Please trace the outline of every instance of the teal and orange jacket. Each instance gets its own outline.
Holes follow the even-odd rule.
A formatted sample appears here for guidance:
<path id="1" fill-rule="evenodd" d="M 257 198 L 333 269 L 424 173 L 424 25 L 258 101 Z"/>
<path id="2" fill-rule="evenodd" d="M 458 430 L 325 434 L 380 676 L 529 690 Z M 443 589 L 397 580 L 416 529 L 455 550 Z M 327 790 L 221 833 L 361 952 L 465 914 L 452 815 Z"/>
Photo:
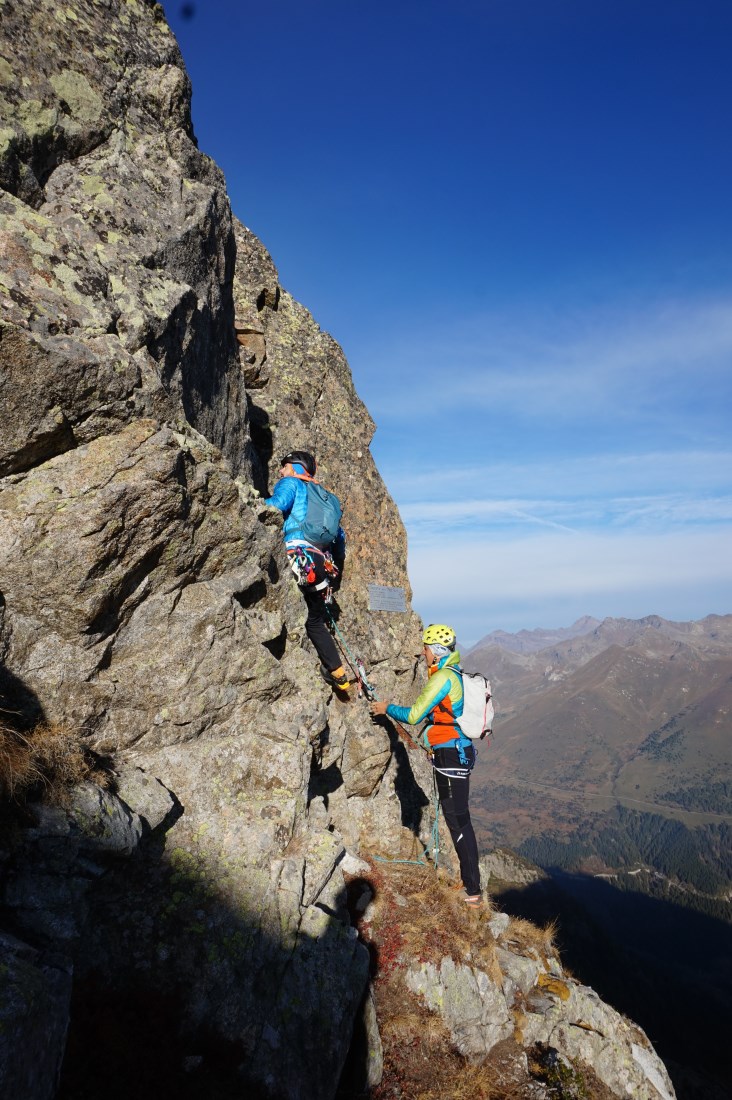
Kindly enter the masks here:
<path id="1" fill-rule="evenodd" d="M 391 704 L 387 708 L 387 715 L 403 723 L 416 726 L 427 718 L 430 723 L 424 732 L 425 739 L 430 747 L 445 747 L 452 744 L 457 740 L 470 743 L 462 733 L 457 722 L 463 711 L 463 689 L 461 676 L 452 674 L 446 669 L 456 667 L 459 671 L 460 655 L 457 651 L 441 658 L 437 665 L 428 670 L 429 681 L 410 708 Z"/>

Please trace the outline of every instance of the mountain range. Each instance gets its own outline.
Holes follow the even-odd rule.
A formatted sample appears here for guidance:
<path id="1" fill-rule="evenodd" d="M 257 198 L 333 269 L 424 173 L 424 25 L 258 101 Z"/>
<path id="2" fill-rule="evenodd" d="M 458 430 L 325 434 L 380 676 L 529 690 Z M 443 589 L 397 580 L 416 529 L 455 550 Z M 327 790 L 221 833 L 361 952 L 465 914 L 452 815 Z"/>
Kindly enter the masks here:
<path id="1" fill-rule="evenodd" d="M 546 878 L 526 887 L 523 876 L 507 887 L 491 881 L 489 888 L 513 915 L 558 925 L 561 944 L 576 974 L 652 1033 L 672 1070 L 678 1096 L 688 1100 L 719 1100 L 730 1096 L 724 1051 L 730 1010 L 732 908 L 732 615 L 711 615 L 698 622 L 671 622 L 654 615 L 638 620 L 584 617 L 565 629 L 491 633 L 463 655 L 464 667 L 491 678 L 496 706 L 494 737 L 480 747 L 471 790 L 472 814 L 481 851 L 510 846 L 548 873 Z M 693 1020 L 678 1008 L 694 1004 Z"/>
<path id="2" fill-rule="evenodd" d="M 729 761 L 730 708 L 732 704 L 732 617 L 711 615 L 699 622 L 673 623 L 652 615 L 641 620 L 584 618 L 565 631 L 534 631 L 515 636 L 489 635 L 463 656 L 466 670 L 483 672 L 492 679 L 497 712 L 495 750 L 490 760 L 493 779 L 535 781 L 575 791 L 638 798 L 637 791 L 666 800 L 671 791 L 718 784 L 732 777 Z"/>
<path id="3" fill-rule="evenodd" d="M 697 622 L 671 622 L 654 615 L 637 620 L 608 618 L 601 622 L 586 616 L 564 630 L 524 631 L 515 636 L 494 631 L 463 655 L 465 669 L 485 673 L 492 681 L 496 708 L 495 735 L 491 747 L 481 753 L 474 788 L 510 786 L 513 811 L 521 790 L 527 795 L 525 813 L 512 816 L 506 840 L 517 844 L 534 830 L 530 819 L 542 818 L 541 805 L 549 801 L 558 812 L 553 823 L 561 832 L 588 812 L 599 813 L 618 805 L 679 820 L 689 827 L 723 821 L 732 824 L 732 766 L 730 748 L 732 701 L 732 615 L 711 615 Z"/>

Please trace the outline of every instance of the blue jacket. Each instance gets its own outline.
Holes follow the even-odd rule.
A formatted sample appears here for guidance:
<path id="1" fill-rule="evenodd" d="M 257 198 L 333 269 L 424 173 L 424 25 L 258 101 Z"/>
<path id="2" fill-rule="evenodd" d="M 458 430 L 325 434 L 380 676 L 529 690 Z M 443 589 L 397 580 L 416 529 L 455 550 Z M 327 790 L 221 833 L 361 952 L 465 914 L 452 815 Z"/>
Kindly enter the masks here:
<path id="1" fill-rule="evenodd" d="M 270 497 L 266 498 L 265 504 L 277 507 L 284 515 L 283 535 L 286 545 L 310 545 L 303 535 L 300 526 L 307 513 L 307 495 L 306 480 L 296 477 L 284 477 L 277 481 Z M 331 551 L 336 559 L 345 557 L 345 534 L 342 527 L 338 527 L 338 534 L 331 547 Z"/>

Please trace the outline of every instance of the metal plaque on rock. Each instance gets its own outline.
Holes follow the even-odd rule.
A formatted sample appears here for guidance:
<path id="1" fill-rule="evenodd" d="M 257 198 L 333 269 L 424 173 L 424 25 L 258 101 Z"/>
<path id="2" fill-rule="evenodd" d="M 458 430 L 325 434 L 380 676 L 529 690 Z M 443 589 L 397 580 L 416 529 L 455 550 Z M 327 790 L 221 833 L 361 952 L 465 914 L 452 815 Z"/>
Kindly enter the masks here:
<path id="1" fill-rule="evenodd" d="M 407 608 L 404 588 L 370 584 L 368 588 L 369 596 L 369 610 L 374 611 L 406 612 Z"/>

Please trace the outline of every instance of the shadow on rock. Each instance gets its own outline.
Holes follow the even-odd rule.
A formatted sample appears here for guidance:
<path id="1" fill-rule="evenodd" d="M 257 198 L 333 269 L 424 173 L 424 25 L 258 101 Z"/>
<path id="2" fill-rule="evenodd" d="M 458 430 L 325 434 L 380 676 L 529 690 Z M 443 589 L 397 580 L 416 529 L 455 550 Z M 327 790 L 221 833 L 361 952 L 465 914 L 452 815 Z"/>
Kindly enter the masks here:
<path id="1" fill-rule="evenodd" d="M 166 850 L 164 838 L 151 835 L 134 857 L 114 868 L 97 884 L 84 934 L 76 952 L 70 1029 L 58 1100 L 126 1100 L 131 1094 L 142 1100 L 172 1096 L 185 1100 L 241 1100 L 241 1096 L 279 1100 L 296 1095 L 313 1100 L 335 1096 L 368 979 L 368 956 L 349 920 L 346 889 L 323 889 L 312 905 L 292 903 L 291 889 L 297 880 L 303 889 L 302 868 L 288 868 L 285 859 L 278 868 L 250 871 L 250 900 L 245 900 L 246 884 L 241 878 L 235 890 L 223 871 L 219 882 L 187 849 Z"/>
<path id="2" fill-rule="evenodd" d="M 254 403 L 248 393 L 247 399 L 249 418 L 253 447 L 253 485 L 262 496 L 269 496 L 268 486 L 270 479 L 270 465 L 273 453 L 273 436 L 269 414 L 266 409 Z"/>
<path id="3" fill-rule="evenodd" d="M 381 724 L 388 734 L 390 746 L 396 765 L 394 788 L 400 804 L 402 825 L 407 828 L 419 839 L 424 808 L 429 806 L 430 802 L 415 779 L 406 745 L 399 737 L 393 724 L 384 719 Z"/>
<path id="4" fill-rule="evenodd" d="M 3 664 L 0 664 L 0 716 L 19 731 L 28 731 L 37 725 L 45 719 L 45 714 L 42 706 L 35 692 Z"/>
<path id="5" fill-rule="evenodd" d="M 562 957 L 580 981 L 593 987 L 606 1000 L 642 1026 L 667 1065 L 680 1100 L 696 1100 L 700 1096 L 716 1098 L 720 1081 L 727 1085 L 727 1025 L 732 1009 L 729 993 L 729 960 L 732 956 L 732 928 L 728 923 L 675 904 L 634 891 L 622 890 L 591 875 L 573 874 L 553 869 L 550 879 L 497 893 L 501 907 L 506 913 L 542 924 L 556 919 Z"/>

